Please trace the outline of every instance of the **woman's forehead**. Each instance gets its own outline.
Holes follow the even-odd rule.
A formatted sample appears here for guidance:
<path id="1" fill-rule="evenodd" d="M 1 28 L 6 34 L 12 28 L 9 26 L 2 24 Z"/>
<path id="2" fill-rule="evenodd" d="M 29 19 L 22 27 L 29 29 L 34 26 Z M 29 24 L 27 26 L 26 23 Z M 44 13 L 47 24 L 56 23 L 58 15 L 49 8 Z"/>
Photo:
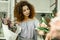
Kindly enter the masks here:
<path id="1" fill-rule="evenodd" d="M 22 7 L 24 8 L 22 9 L 27 9 L 29 7 L 26 5 Z"/>

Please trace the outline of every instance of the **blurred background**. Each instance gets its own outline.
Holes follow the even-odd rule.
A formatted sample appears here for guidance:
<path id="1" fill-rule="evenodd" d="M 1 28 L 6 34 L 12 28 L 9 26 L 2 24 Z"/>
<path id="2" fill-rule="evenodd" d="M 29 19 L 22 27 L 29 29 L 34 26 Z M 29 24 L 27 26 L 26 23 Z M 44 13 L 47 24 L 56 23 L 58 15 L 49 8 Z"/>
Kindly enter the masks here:
<path id="1" fill-rule="evenodd" d="M 60 10 L 60 6 L 59 3 L 60 5 L 60 0 L 26 0 L 27 1 L 31 3 L 33 6 L 34 4 L 36 15 L 35 16 L 41 23 L 42 17 L 43 15 L 45 19 L 46 18 L 47 20 L 47 18 L 50 19 L 54 17 L 55 15 L 54 14 Z M 6 16 L 10 17 L 10 20 L 13 21 L 14 21 L 14 7 L 19 1 L 23 1 L 21 0 L 0 0 L 0 19 L 3 18 L 8 17 Z M 1 23 L 0 24 L 0 40 L 1 40 L 5 39 L 3 37 L 3 30 L 1 28 Z M 1 22 L 1 19 L 0 21 Z M 2 30 L 2 31 L 1 32 L 1 30 Z M 2 35 L 2 36 L 1 37 L 1 35 Z M 24 1 L 25 1 L 25 0 L 24 0 Z"/>

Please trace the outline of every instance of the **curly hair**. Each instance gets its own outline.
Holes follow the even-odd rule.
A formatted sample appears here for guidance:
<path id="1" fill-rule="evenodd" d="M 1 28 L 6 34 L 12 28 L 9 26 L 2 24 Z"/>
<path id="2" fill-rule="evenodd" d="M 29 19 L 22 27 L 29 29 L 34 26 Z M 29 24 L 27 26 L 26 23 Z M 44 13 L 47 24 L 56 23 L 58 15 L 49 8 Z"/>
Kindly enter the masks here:
<path id="1" fill-rule="evenodd" d="M 19 22 L 24 20 L 23 9 L 22 10 L 23 6 L 25 6 L 26 4 L 26 7 L 27 5 L 30 10 L 30 15 L 28 17 L 32 19 L 32 17 L 33 19 L 35 15 L 35 11 L 33 5 L 32 5 L 26 1 L 21 1 L 15 5 L 14 12 L 14 17 L 18 18 L 17 19 L 18 22 L 19 20 Z"/>

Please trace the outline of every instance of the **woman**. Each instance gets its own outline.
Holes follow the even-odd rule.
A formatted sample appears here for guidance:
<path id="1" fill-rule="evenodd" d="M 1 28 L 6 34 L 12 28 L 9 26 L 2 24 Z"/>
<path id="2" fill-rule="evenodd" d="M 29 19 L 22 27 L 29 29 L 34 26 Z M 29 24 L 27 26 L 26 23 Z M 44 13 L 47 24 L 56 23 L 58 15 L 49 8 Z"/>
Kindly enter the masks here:
<path id="1" fill-rule="evenodd" d="M 51 27 L 50 31 L 47 35 L 45 40 L 60 40 L 60 13 L 59 11 L 56 15 L 56 17 L 52 19 L 50 23 L 49 23 Z"/>
<path id="2" fill-rule="evenodd" d="M 21 31 L 18 35 L 18 36 L 17 40 L 37 40 L 37 36 L 35 35 L 37 35 L 35 29 L 35 28 L 39 26 L 39 21 L 36 19 L 35 19 L 34 15 L 35 17 L 35 11 L 33 5 L 32 5 L 26 1 L 20 1 L 20 2 L 16 4 L 14 11 L 14 17 L 18 19 L 16 20 L 21 28 Z"/>

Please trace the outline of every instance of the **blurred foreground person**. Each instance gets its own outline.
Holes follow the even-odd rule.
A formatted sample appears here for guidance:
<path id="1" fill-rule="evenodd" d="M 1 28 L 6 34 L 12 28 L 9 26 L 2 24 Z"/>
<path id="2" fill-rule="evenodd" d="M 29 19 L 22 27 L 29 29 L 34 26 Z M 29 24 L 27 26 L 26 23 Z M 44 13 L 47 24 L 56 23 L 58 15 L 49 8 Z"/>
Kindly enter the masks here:
<path id="1" fill-rule="evenodd" d="M 60 12 L 56 13 L 56 16 L 52 19 L 51 20 L 49 24 L 50 24 L 51 28 L 50 27 L 50 32 L 46 35 L 46 39 L 44 40 L 60 40 Z"/>

